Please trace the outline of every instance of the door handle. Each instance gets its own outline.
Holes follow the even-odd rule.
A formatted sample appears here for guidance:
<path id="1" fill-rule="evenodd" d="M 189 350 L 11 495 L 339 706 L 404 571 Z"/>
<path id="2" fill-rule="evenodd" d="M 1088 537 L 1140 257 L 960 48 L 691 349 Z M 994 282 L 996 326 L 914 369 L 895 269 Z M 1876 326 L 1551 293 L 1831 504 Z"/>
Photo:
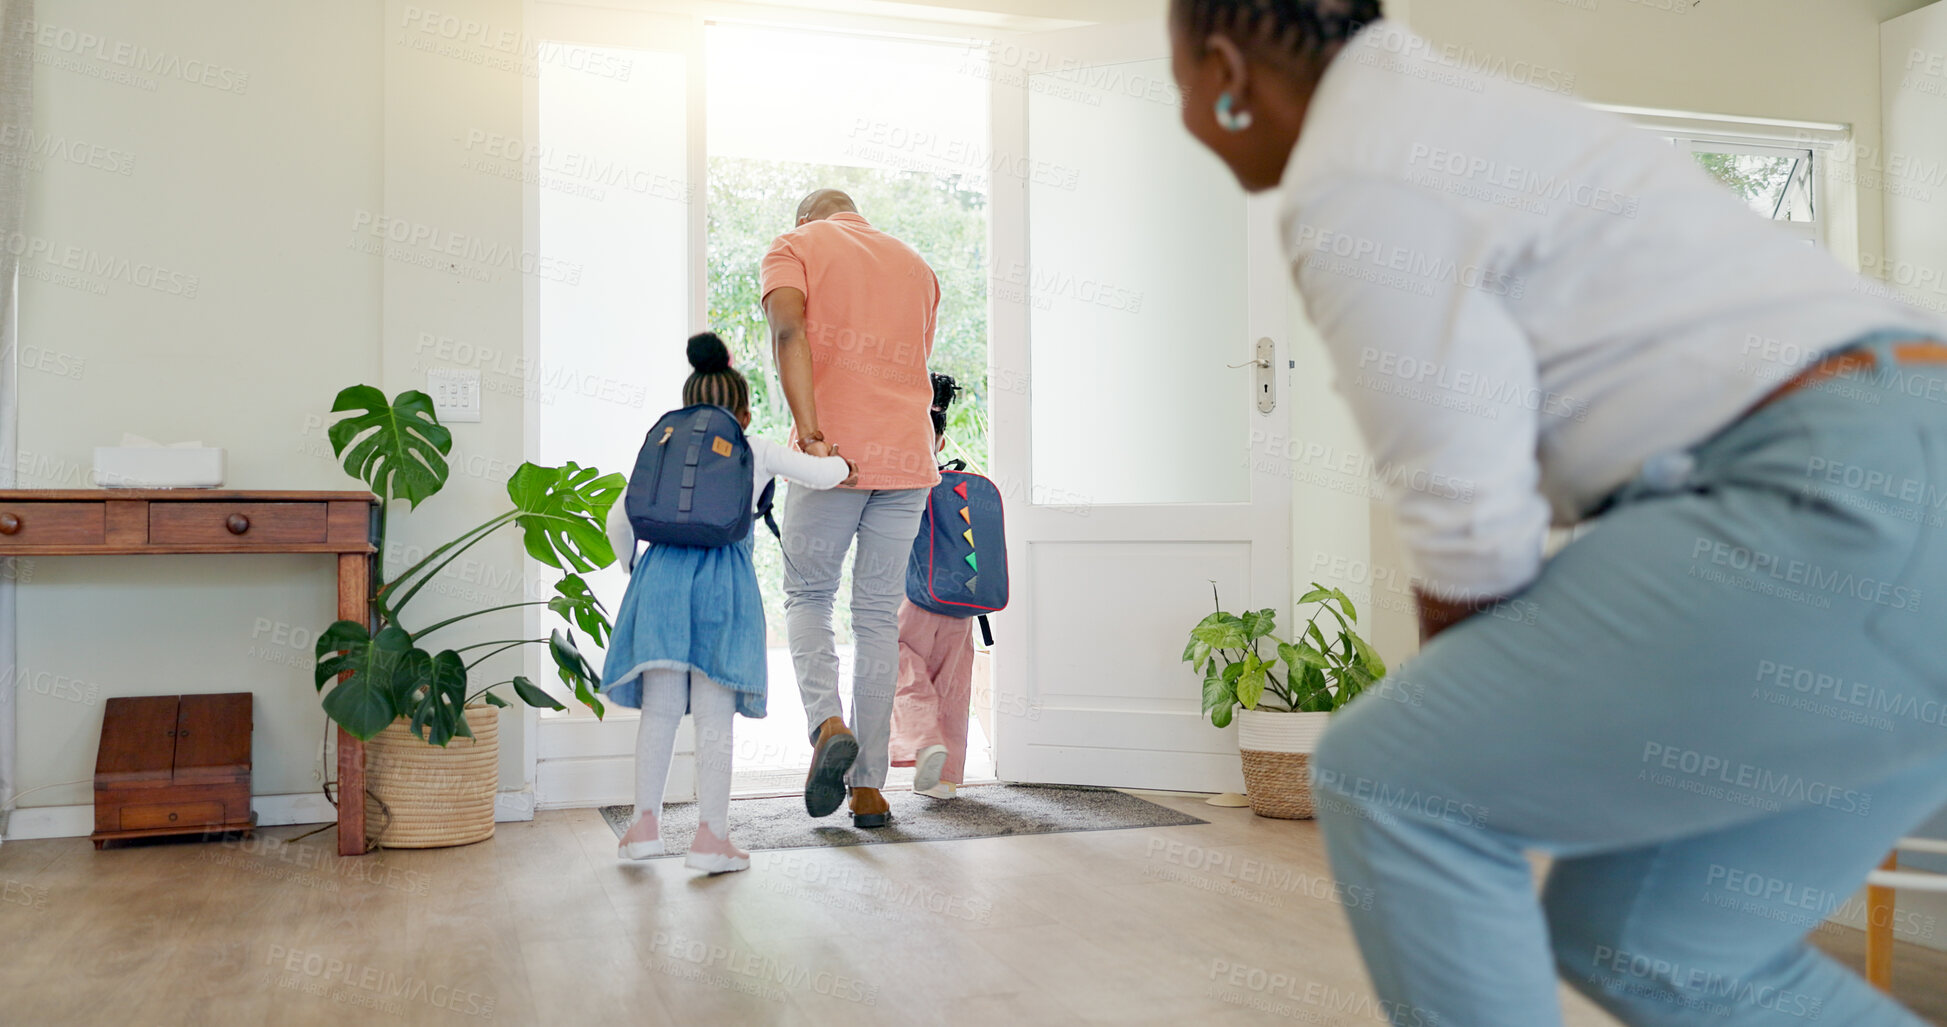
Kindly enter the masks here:
<path id="1" fill-rule="evenodd" d="M 1270 414 L 1277 407 L 1276 382 L 1274 370 L 1275 342 L 1267 337 L 1258 340 L 1256 347 L 1256 359 L 1236 364 L 1226 365 L 1230 368 L 1255 367 L 1253 389 L 1259 413 Z"/>

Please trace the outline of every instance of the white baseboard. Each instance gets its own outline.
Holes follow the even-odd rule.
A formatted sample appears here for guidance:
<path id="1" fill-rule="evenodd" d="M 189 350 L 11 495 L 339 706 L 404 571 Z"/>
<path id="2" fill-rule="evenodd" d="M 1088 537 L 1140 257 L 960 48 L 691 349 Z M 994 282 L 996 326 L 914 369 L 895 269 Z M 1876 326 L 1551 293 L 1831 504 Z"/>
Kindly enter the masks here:
<path id="1" fill-rule="evenodd" d="M 539 809 L 563 809 L 634 804 L 635 787 L 635 759 L 630 755 L 541 760 L 538 765 L 535 791 Z M 678 753 L 673 759 L 665 793 L 665 802 L 693 801 L 695 797 L 694 761 L 692 754 Z"/>
<path id="2" fill-rule="evenodd" d="M 532 787 L 517 791 L 502 791 L 495 796 L 495 821 L 499 823 L 533 821 L 537 802 Z"/>
<path id="3" fill-rule="evenodd" d="M 19 841 L 52 838 L 86 837 L 94 832 L 93 804 L 16 808 L 5 823 L 5 840 Z M 319 792 L 252 796 L 251 805 L 259 827 L 331 823 L 337 819 L 337 811 Z M 532 821 L 535 807 L 534 793 L 530 790 L 501 792 L 495 798 L 495 822 Z"/>
<path id="4" fill-rule="evenodd" d="M 585 716 L 543 717 L 540 722 L 534 803 L 538 809 L 564 809 L 633 804 L 635 789 L 635 750 L 639 719 L 634 710 L 617 710 L 619 715 L 600 720 Z M 693 801 L 695 789 L 693 724 L 686 716 L 679 726 L 664 800 L 670 802 Z"/>
<path id="5" fill-rule="evenodd" d="M 537 743 L 537 760 L 544 762 L 552 759 L 628 755 L 633 755 L 640 717 L 632 710 L 623 709 L 600 721 L 591 716 L 577 715 L 544 716 L 540 719 Z"/>

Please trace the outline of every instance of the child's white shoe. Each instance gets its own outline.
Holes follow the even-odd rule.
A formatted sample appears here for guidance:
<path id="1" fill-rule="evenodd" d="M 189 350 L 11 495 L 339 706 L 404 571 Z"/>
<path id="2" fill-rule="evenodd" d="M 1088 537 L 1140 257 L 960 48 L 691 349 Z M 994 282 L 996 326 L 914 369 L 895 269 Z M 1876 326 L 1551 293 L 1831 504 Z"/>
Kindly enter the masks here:
<path id="1" fill-rule="evenodd" d="M 941 781 L 932 788 L 915 793 L 937 799 L 953 799 L 957 793 L 957 785 L 952 782 Z"/>
<path id="2" fill-rule="evenodd" d="M 921 749 L 915 756 L 915 770 L 913 788 L 915 792 L 925 794 L 939 785 L 948 753 L 944 745 L 934 744 Z"/>
<path id="3" fill-rule="evenodd" d="M 750 865 L 749 855 L 715 834 L 707 823 L 700 823 L 690 850 L 685 860 L 686 867 L 715 874 L 747 870 Z"/>
<path id="4" fill-rule="evenodd" d="M 618 845 L 618 858 L 622 860 L 640 860 L 666 855 L 666 849 L 659 835 L 659 827 L 655 816 L 642 812 Z"/>

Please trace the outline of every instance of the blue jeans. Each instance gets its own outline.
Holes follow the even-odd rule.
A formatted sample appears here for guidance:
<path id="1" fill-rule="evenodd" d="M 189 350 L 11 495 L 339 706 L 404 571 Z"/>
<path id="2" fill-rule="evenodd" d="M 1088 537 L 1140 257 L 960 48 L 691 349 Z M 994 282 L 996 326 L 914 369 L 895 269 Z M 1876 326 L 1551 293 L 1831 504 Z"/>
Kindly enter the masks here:
<path id="1" fill-rule="evenodd" d="M 1562 550 L 1523 593 L 1442 633 L 1416 658 L 1336 716 L 1313 759 L 1319 814 L 1336 876 L 1375 894 L 1371 909 L 1349 911 L 1366 964 L 1393 1023 L 1497 1027 L 1560 1024 L 1557 975 L 1627 1024 L 1766 1024 L 1919 1025 L 1918 1019 L 1807 944 L 1806 934 L 1846 901 L 1898 838 L 1947 801 L 1947 658 L 1940 626 L 1947 583 L 1947 365 L 1891 365 L 1888 337 L 1872 338 L 1878 368 L 1793 393 L 1743 418 L 1646 479 L 1625 487 L 1589 533 Z M 1554 857 L 1538 899 L 1524 851 Z"/>
<path id="2" fill-rule="evenodd" d="M 831 618 L 846 556 L 856 538 L 850 609 L 855 643 L 852 717 L 846 719 L 860 746 L 859 756 L 847 776 L 848 786 L 882 788 L 888 775 L 891 722 L 899 661 L 897 610 L 904 597 L 906 567 L 930 490 L 813 490 L 793 486 L 788 490 L 782 527 L 786 626 L 793 662 L 812 740 L 827 717 L 845 717 L 838 689 L 839 662 Z"/>

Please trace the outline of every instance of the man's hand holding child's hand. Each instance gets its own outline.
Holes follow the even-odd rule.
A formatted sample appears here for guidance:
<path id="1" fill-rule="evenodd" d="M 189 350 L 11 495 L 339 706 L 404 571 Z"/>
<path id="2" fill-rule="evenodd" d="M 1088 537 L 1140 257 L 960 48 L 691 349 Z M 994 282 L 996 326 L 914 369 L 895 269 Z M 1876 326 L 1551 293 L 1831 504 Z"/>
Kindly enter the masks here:
<path id="1" fill-rule="evenodd" d="M 847 478 L 840 482 L 837 487 L 847 488 L 856 486 L 859 476 L 859 469 L 856 463 L 840 454 L 837 445 L 829 446 L 831 455 L 844 460 L 850 472 Z"/>

